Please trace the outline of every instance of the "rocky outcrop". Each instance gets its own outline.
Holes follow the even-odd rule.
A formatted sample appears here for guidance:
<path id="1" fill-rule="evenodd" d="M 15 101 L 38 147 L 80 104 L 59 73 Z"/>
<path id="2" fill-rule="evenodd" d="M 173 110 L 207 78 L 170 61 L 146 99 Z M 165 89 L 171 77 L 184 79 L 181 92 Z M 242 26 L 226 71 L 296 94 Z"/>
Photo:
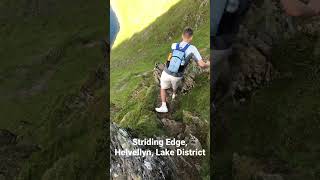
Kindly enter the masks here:
<path id="1" fill-rule="evenodd" d="M 0 133 L 0 179 L 2 180 L 9 179 L 13 179 L 16 177 L 20 170 L 22 165 L 21 162 L 29 158 L 33 152 L 39 151 L 40 149 L 37 145 L 29 144 L 22 143 L 17 140 L 17 136 L 13 133 L 7 130 L 1 128 Z"/>
<path id="2" fill-rule="evenodd" d="M 301 32 L 314 34 L 320 29 L 319 17 L 308 19 L 293 18 L 286 15 L 281 6 L 279 1 L 273 0 L 260 0 L 253 2 L 248 13 L 243 19 L 241 26 L 234 45 L 234 54 L 231 60 L 232 68 L 232 94 L 236 99 L 240 99 L 244 98 L 254 90 L 264 85 L 269 83 L 275 78 L 279 77 L 279 73 L 271 62 L 271 55 L 272 47 L 284 39 L 290 38 Z M 315 54 L 319 51 L 315 50 Z"/>
<path id="3" fill-rule="evenodd" d="M 110 135 L 111 139 L 110 150 L 110 173 L 111 179 L 117 180 L 128 179 L 132 179 L 136 180 L 141 179 L 153 179 L 155 176 L 157 179 L 161 179 L 174 178 L 176 175 L 176 171 L 175 167 L 169 159 L 157 157 L 158 156 L 144 156 L 146 157 L 138 156 L 115 156 L 115 150 L 129 150 L 146 149 L 141 146 L 133 145 L 132 139 L 128 132 L 114 124 L 110 124 Z"/>
<path id="4" fill-rule="evenodd" d="M 176 147 L 172 146 L 155 147 L 149 146 L 142 146 L 134 145 L 132 140 L 132 136 L 125 130 L 112 123 L 110 126 L 110 135 L 111 139 L 110 152 L 110 165 L 111 163 L 110 171 L 111 179 L 117 180 L 128 179 L 132 179 L 136 180 L 141 179 L 151 180 L 156 179 L 193 179 L 200 179 L 200 169 L 201 159 L 194 156 L 144 156 L 115 156 L 115 149 L 122 150 L 138 150 L 136 149 L 149 150 L 154 151 L 154 148 L 175 150 Z M 197 138 L 190 134 L 183 136 L 179 137 L 186 141 L 187 146 L 183 149 L 187 150 L 192 149 L 202 149 L 201 144 Z M 164 139 L 167 137 L 156 137 L 153 139 Z"/>
<path id="5" fill-rule="evenodd" d="M 244 21 L 240 29 L 234 48 L 234 54 L 231 62 L 233 66 L 233 73 L 232 77 L 233 81 L 233 95 L 240 99 L 260 86 L 270 82 L 275 77 L 277 73 L 270 61 L 271 55 L 271 49 L 276 39 L 280 39 L 279 34 L 283 35 L 284 34 L 289 35 L 291 31 L 283 27 L 292 27 L 290 21 L 281 13 L 279 11 L 278 3 L 271 1 L 261 1 L 253 3 L 246 17 L 244 17 Z"/>
<path id="6" fill-rule="evenodd" d="M 232 146 L 224 142 L 217 145 L 224 150 L 230 148 L 231 154 L 238 149 L 241 153 L 232 155 L 232 178 L 238 180 L 246 179 L 259 180 L 308 179 L 319 179 L 312 168 L 305 166 L 304 161 L 308 158 L 316 144 L 307 141 L 318 135 L 316 131 L 312 131 L 314 125 L 308 120 L 309 126 L 300 120 L 309 117 L 306 108 L 314 101 L 303 101 L 298 98 L 304 97 L 312 99 L 316 97 L 308 91 L 317 92 L 305 85 L 315 83 L 308 80 L 298 81 L 300 77 L 308 76 L 304 71 L 311 71 L 317 68 L 318 61 L 313 61 L 312 53 L 319 54 L 319 39 L 315 45 L 313 40 L 319 37 L 319 17 L 311 18 L 291 18 L 285 14 L 277 0 L 261 0 L 254 1 L 248 13 L 244 18 L 234 46 L 234 54 L 230 61 L 232 65 L 232 95 L 240 103 L 251 97 L 250 101 L 239 106 L 234 106 L 230 99 L 225 99 L 217 109 L 218 120 L 227 122 L 221 122 L 222 126 L 219 136 L 218 142 L 233 137 Z M 291 161 L 292 149 L 286 147 L 285 142 L 292 137 L 296 138 L 294 142 L 300 145 L 302 150 L 298 150 L 300 154 L 307 153 L 295 162 Z M 289 89 L 285 82 L 281 88 L 281 81 L 292 80 L 296 83 Z M 273 104 L 273 100 L 281 96 L 291 100 Z M 274 147 L 272 154 L 261 152 L 263 148 L 267 149 L 269 144 Z M 256 142 L 260 142 L 275 134 L 274 141 L 269 139 L 265 146 Z M 275 133 L 271 121 L 284 132 Z M 276 87 L 283 89 L 280 93 L 271 91 Z M 225 127 L 230 128 L 232 135 L 224 132 Z M 308 139 L 303 136 L 304 128 L 308 133 Z M 266 132 L 259 132 L 256 127 L 261 127 Z M 291 104 L 302 107 L 297 110 Z M 306 143 L 311 149 L 303 149 Z M 282 139 L 281 143 L 275 142 L 277 138 Z M 285 158 L 279 154 L 289 153 Z M 273 110 L 266 109 L 272 106 L 276 106 Z M 270 115 L 279 112 L 283 115 Z M 225 153 L 217 152 L 216 156 Z M 256 137 L 260 133 L 265 135 Z M 291 91 L 295 92 L 286 96 Z M 312 37 L 312 43 L 308 37 Z M 316 77 L 311 81 L 317 81 Z M 253 108 L 257 105 L 261 108 Z M 299 113 L 291 113 L 295 110 Z M 231 170 L 225 173 L 230 174 Z M 269 112 L 264 114 L 264 110 Z M 299 140 L 299 136 L 304 137 Z M 312 165 L 312 160 L 308 161 Z M 271 104 L 265 106 L 262 104 Z M 295 163 L 300 165 L 291 165 Z"/>
<path id="7" fill-rule="evenodd" d="M 183 121 L 179 121 L 175 120 L 174 112 L 170 112 L 165 115 L 159 114 L 157 115 L 160 120 L 162 125 L 166 131 L 169 136 L 185 140 L 188 144 L 188 149 L 202 149 L 204 144 L 206 144 L 208 139 L 209 125 L 205 120 L 201 119 L 196 115 L 191 112 L 182 109 L 182 117 Z M 185 156 L 177 156 L 171 159 L 177 168 L 179 177 L 182 179 L 200 179 L 200 171 L 202 163 L 203 158 L 199 157 L 191 156 L 183 157 Z M 209 69 L 202 69 L 198 67 L 195 63 L 191 62 L 185 71 L 180 91 L 183 94 L 187 94 L 195 87 L 196 83 L 196 77 L 198 76 L 209 75 Z M 164 64 L 156 64 L 153 73 L 156 84 L 160 85 L 160 80 L 161 74 L 165 66 Z M 179 108 L 179 102 L 173 101 L 170 105 L 172 106 L 171 109 Z M 172 92 L 168 89 L 169 97 Z"/>

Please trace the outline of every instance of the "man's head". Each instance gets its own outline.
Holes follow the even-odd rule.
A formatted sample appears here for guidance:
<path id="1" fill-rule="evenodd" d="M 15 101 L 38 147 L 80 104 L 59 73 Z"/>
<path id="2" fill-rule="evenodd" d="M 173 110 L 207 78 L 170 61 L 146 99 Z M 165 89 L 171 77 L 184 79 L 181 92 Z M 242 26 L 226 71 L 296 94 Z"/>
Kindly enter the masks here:
<path id="1" fill-rule="evenodd" d="M 184 29 L 182 36 L 183 41 L 190 43 L 192 41 L 193 35 L 193 30 L 189 27 L 188 27 Z"/>

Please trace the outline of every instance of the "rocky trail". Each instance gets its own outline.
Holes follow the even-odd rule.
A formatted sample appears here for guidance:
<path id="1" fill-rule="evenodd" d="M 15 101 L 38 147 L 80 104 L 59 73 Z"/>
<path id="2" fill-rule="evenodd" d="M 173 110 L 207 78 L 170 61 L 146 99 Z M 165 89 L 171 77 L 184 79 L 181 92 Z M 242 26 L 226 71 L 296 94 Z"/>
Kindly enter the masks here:
<path id="1" fill-rule="evenodd" d="M 116 126 L 125 131 L 128 136 L 125 142 L 129 142 L 133 138 L 150 138 L 159 139 L 172 138 L 184 140 L 188 143 L 188 148 L 202 148 L 208 150 L 209 119 L 207 115 L 209 110 L 206 101 L 209 104 L 208 96 L 209 92 L 209 83 L 208 79 L 209 73 L 204 73 L 195 66 L 190 65 L 182 87 L 175 101 L 171 101 L 171 92 L 169 92 L 168 101 L 169 105 L 169 113 L 163 114 L 156 113 L 155 108 L 161 104 L 159 95 L 160 87 L 159 79 L 164 66 L 156 62 L 163 62 L 165 54 L 168 50 L 169 44 L 180 40 L 181 30 L 188 26 L 192 27 L 197 37 L 194 41 L 204 58 L 209 55 L 209 31 L 209 0 L 183 0 L 166 12 L 147 28 L 134 36 L 125 43 L 112 50 L 111 63 L 111 91 L 111 120 Z M 208 174 L 209 165 L 207 155 L 205 158 L 181 156 L 169 157 L 165 156 L 152 159 L 148 159 L 146 164 L 143 163 L 144 159 L 121 158 L 112 156 L 111 163 L 113 167 L 120 167 L 111 169 L 111 174 L 115 173 L 119 177 L 133 177 L 142 179 L 146 179 L 156 172 L 165 174 L 166 179 L 200 179 Z M 118 135 L 111 135 L 111 139 L 115 136 L 111 148 L 118 147 L 128 147 L 119 145 Z M 156 162 L 163 162 L 164 166 L 158 166 L 162 169 L 155 171 Z M 138 147 L 139 148 L 147 148 L 155 152 L 155 147 Z M 132 164 L 140 170 L 132 168 L 127 164 Z M 173 23 L 179 20 L 184 19 L 179 23 Z M 131 68 L 122 68 L 124 65 Z M 172 170 L 167 172 L 166 167 Z M 162 148 L 173 148 L 171 146 Z M 172 172 L 172 176 L 167 174 Z M 152 170 L 146 170 L 151 167 Z M 159 178 L 163 178 L 160 174 Z M 130 168 L 123 168 L 126 166 Z"/>
<path id="2" fill-rule="evenodd" d="M 190 122 L 188 125 L 188 121 L 183 121 L 191 118 L 191 122 L 196 124 L 202 128 L 204 128 L 200 126 L 205 126 L 206 123 L 198 117 L 190 112 L 182 110 L 183 112 L 183 117 L 182 121 L 176 120 L 175 117 L 175 112 L 182 108 L 180 102 L 184 95 L 188 94 L 195 86 L 195 77 L 198 76 L 203 75 L 204 70 L 197 69 L 196 71 L 192 71 L 193 68 L 197 68 L 193 63 L 186 71 L 181 87 L 178 91 L 178 95 L 176 99 L 172 101 L 172 90 L 169 89 L 167 92 L 168 96 L 167 98 L 169 113 L 156 113 L 158 118 L 161 122 L 163 126 L 168 132 L 171 136 L 175 137 L 179 137 L 183 134 L 197 134 L 197 138 L 203 138 L 200 140 L 202 143 L 206 142 L 206 138 L 199 134 L 194 126 L 191 131 Z M 160 77 L 162 72 L 164 68 L 164 64 L 157 64 L 154 70 L 154 76 L 156 83 L 160 84 Z M 158 104 L 162 104 L 159 96 L 158 98 Z"/>
<path id="3" fill-rule="evenodd" d="M 133 136 L 128 132 L 115 124 L 111 124 L 111 172 L 113 179 L 117 179 L 122 177 L 129 177 L 133 179 L 154 179 L 154 177 L 158 177 L 158 179 L 181 179 L 192 180 L 201 179 L 200 170 L 201 172 L 201 165 L 204 158 L 195 156 L 164 156 L 130 157 L 125 158 L 113 155 L 114 153 L 113 149 L 136 149 L 138 148 L 155 150 L 157 147 L 149 148 L 151 147 L 132 146 L 132 140 Z M 192 73 L 191 70 L 188 70 L 181 89 L 178 93 L 178 98 L 172 102 L 171 97 L 171 93 L 169 90 L 169 96 L 168 100 L 169 108 L 169 112 L 163 114 L 154 112 L 162 127 L 166 133 L 164 136 L 154 137 L 156 139 L 174 138 L 186 141 L 187 145 L 184 149 L 202 149 L 204 144 L 206 147 L 207 136 L 209 128 L 207 123 L 191 113 L 187 111 L 183 111 L 183 121 L 175 119 L 175 113 L 180 107 L 180 99 L 191 90 L 195 85 L 195 77 L 203 72 L 201 71 L 196 71 Z M 156 84 L 159 84 L 159 80 L 164 66 L 163 64 L 156 64 L 153 73 Z M 164 146 L 159 149 L 173 149 L 178 147 Z M 193 64 L 189 69 L 194 68 Z M 160 97 L 158 97 L 158 102 L 160 102 Z"/>

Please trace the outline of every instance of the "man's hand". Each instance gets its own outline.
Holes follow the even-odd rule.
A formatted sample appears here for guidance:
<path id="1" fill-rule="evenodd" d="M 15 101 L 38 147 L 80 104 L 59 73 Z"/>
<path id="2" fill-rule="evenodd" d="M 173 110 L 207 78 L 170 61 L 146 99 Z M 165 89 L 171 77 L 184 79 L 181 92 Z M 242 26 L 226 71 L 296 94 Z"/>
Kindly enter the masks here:
<path id="1" fill-rule="evenodd" d="M 197 61 L 197 64 L 202 68 L 206 68 L 210 67 L 210 61 L 206 62 L 202 61 L 204 60 L 201 60 Z"/>

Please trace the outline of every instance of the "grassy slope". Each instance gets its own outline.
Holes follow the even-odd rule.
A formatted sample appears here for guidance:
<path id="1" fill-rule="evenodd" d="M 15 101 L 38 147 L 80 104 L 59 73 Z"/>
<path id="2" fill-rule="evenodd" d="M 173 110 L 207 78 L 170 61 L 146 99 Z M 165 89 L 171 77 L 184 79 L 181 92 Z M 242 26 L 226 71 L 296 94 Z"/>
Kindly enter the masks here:
<path id="1" fill-rule="evenodd" d="M 313 36 L 302 34 L 292 39 L 281 42 L 278 46 L 274 48 L 272 60 L 274 65 L 281 73 L 283 77 L 273 82 L 269 85 L 254 93 L 249 102 L 241 108 L 229 108 L 225 114 L 227 115 L 226 119 L 231 121 L 232 138 L 228 141 L 233 143 L 226 146 L 220 146 L 232 149 L 219 149 L 222 153 L 217 155 L 217 160 L 223 162 L 227 162 L 226 157 L 232 157 L 232 152 L 236 152 L 247 155 L 259 158 L 264 157 L 279 160 L 280 166 L 279 171 L 285 174 L 290 172 L 291 170 L 296 171 L 303 175 L 300 179 L 319 179 L 319 164 L 318 160 L 320 147 L 319 142 L 320 135 L 319 126 L 320 89 L 319 58 L 313 54 L 314 46 L 317 38 Z M 219 167 L 228 169 L 218 169 L 217 174 L 230 174 L 230 161 Z M 220 143 L 217 143 L 218 148 Z"/>
<path id="2" fill-rule="evenodd" d="M 193 44 L 196 45 L 203 57 L 208 59 L 209 55 L 209 28 L 209 3 L 205 6 L 201 6 L 202 0 L 183 0 L 174 6 L 143 31 L 134 35 L 131 39 L 125 41 L 113 50 L 111 54 L 111 101 L 113 110 L 111 115 L 112 120 L 124 127 L 130 128 L 138 136 L 152 136 L 166 133 L 159 125 L 154 109 L 158 102 L 159 90 L 158 84 L 155 83 L 152 72 L 155 63 L 163 63 L 166 59 L 172 43 L 180 40 L 181 32 L 186 26 L 192 27 L 195 31 Z M 180 109 L 175 109 L 174 117 L 178 120 L 183 120 L 183 111 L 188 111 L 195 115 L 199 116 L 202 120 L 209 122 L 209 117 L 210 109 L 208 96 L 210 98 L 209 83 L 208 76 L 197 76 L 195 86 L 188 94 L 178 97 Z M 202 163 L 202 174 L 204 179 L 208 178 L 209 159 Z"/>
<path id="3" fill-rule="evenodd" d="M 111 101 L 114 105 L 114 109 L 123 109 L 118 113 L 113 113 L 114 121 L 118 122 L 124 126 L 132 128 L 143 129 L 142 134 L 147 135 L 162 133 L 157 124 L 156 116 L 153 110 L 156 104 L 159 90 L 153 79 L 152 70 L 156 62 L 164 62 L 170 50 L 171 43 L 176 42 L 180 40 L 181 32 L 186 26 L 190 26 L 195 29 L 194 42 L 204 57 L 208 57 L 209 53 L 209 17 L 209 6 L 200 7 L 201 1 L 183 0 L 174 6 L 147 28 L 121 44 L 111 52 Z M 207 104 L 205 98 L 201 98 L 209 94 L 206 88 L 200 87 L 209 87 L 208 81 L 204 81 L 200 78 L 198 82 L 199 88 L 193 91 L 199 91 L 199 104 Z M 194 110 L 194 104 L 187 102 L 192 100 L 186 100 L 185 108 Z M 204 108 L 208 113 L 210 108 Z M 204 113 L 203 111 L 199 109 L 199 113 Z M 127 114 L 129 112 L 132 114 Z"/>
<path id="4" fill-rule="evenodd" d="M 0 48 L 0 87 L 0 112 L 1 116 L 0 127 L 9 129 L 20 136 L 22 141 L 40 144 L 42 150 L 32 156 L 31 160 L 27 162 L 22 170 L 21 179 L 38 179 L 45 174 L 45 179 L 78 179 L 81 169 L 88 169 L 87 173 L 81 172 L 81 178 L 100 176 L 104 174 L 93 158 L 97 150 L 97 140 L 101 133 L 103 119 L 106 115 L 104 110 L 97 105 L 104 107 L 106 103 L 101 100 L 94 99 L 96 104 L 90 104 L 80 108 L 68 107 L 68 103 L 72 104 L 76 99 L 82 86 L 89 78 L 103 61 L 103 55 L 98 44 L 86 46 L 87 42 L 91 41 L 96 42 L 105 37 L 105 29 L 106 19 L 105 12 L 107 8 L 106 4 L 96 1 L 89 3 L 85 0 L 75 1 L 40 1 L 40 14 L 32 13 L 32 2 L 20 0 L 15 2 L 9 1 L 1 1 L 0 6 L 2 25 L 0 29 L 0 39 L 3 44 Z M 97 91 L 93 96 L 103 97 L 102 93 Z"/>

